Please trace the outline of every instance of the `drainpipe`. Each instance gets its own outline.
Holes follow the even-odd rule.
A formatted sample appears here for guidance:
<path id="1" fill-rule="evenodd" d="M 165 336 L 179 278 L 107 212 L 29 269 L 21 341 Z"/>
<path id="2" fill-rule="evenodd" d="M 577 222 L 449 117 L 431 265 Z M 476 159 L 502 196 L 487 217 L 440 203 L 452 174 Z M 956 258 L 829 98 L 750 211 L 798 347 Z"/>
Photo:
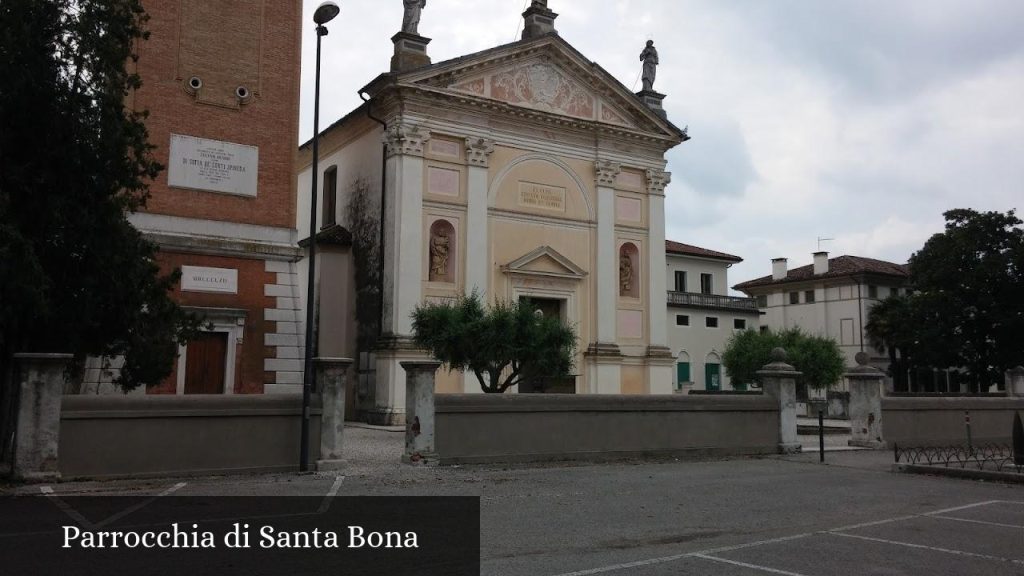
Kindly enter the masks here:
<path id="1" fill-rule="evenodd" d="M 379 318 L 378 327 L 378 338 L 383 334 L 384 288 L 385 259 L 384 254 L 385 235 L 386 181 L 386 162 L 387 156 L 386 145 L 382 144 L 381 165 L 380 217 L 379 230 L 379 297 L 378 314 Z M 367 117 L 380 124 L 386 133 L 387 123 L 372 114 L 370 99 L 366 97 L 365 92 L 359 92 L 359 96 L 367 106 Z"/>

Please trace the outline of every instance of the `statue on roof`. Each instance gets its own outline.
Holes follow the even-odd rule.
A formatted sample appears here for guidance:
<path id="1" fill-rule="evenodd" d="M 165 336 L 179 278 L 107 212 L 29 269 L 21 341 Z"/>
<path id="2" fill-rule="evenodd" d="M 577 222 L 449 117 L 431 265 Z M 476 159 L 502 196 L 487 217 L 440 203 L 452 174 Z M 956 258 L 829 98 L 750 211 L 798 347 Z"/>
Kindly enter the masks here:
<path id="1" fill-rule="evenodd" d="M 534 8 L 547 9 L 547 0 L 532 0 L 530 8 Z"/>
<path id="2" fill-rule="evenodd" d="M 644 49 L 640 55 L 640 59 L 643 63 L 642 77 L 643 91 L 653 91 L 653 84 L 655 80 L 656 73 L 656 69 L 659 63 L 657 50 L 654 46 L 653 40 L 648 40 Z"/>
<path id="3" fill-rule="evenodd" d="M 418 26 L 420 19 L 422 10 L 425 6 L 426 0 L 403 0 L 404 8 L 404 13 L 401 31 L 404 33 L 418 35 Z"/>

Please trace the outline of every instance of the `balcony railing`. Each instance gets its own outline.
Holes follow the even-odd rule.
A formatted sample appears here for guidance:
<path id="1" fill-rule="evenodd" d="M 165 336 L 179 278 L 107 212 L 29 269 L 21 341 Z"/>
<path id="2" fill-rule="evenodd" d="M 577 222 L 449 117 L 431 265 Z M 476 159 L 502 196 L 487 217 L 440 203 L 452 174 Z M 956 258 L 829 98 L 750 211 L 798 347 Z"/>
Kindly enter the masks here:
<path id="1" fill-rule="evenodd" d="M 667 303 L 670 305 L 717 309 L 749 311 L 755 312 L 759 310 L 755 298 L 738 297 L 697 293 L 668 291 L 667 296 Z"/>

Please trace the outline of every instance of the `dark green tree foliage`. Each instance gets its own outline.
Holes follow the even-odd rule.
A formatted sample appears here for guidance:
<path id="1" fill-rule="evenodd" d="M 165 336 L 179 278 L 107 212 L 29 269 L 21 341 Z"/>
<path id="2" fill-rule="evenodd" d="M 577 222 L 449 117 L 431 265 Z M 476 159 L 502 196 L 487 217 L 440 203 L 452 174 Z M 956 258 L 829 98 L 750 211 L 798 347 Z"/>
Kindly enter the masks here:
<path id="1" fill-rule="evenodd" d="M 903 380 L 908 370 L 960 368 L 967 372 L 973 391 L 987 391 L 990 384 L 1003 382 L 1003 371 L 1024 363 L 1024 346 L 1020 345 L 1024 327 L 1024 230 L 1014 212 L 978 212 L 968 209 L 947 211 L 945 232 L 933 235 L 909 261 L 911 282 L 916 291 L 910 296 L 892 297 L 872 307 L 865 327 L 872 344 L 879 350 L 887 347 L 891 360 L 898 352 L 899 360 L 891 366 L 890 372 L 897 380 L 897 389 L 907 389 Z"/>
<path id="2" fill-rule="evenodd" d="M 0 6 L 0 135 L 0 363 L 10 364 L 10 354 L 22 351 L 61 351 L 74 353 L 79 360 L 88 355 L 125 357 L 119 382 L 126 390 L 142 383 L 157 383 L 169 374 L 178 344 L 198 323 L 168 298 L 177 275 L 161 275 L 154 258 L 156 249 L 126 221 L 126 214 L 144 205 L 148 195 L 148 183 L 163 169 L 152 157 L 143 120 L 146 114 L 125 108 L 126 96 L 141 84 L 138 76 L 130 72 L 134 45 L 145 38 L 145 15 L 139 0 L 5 0 Z"/>
<path id="3" fill-rule="evenodd" d="M 779 332 L 747 330 L 735 333 L 730 339 L 722 356 L 723 363 L 733 382 L 746 384 L 761 383 L 756 372 L 771 362 L 771 350 L 779 346 L 787 351 L 787 362 L 803 374 L 796 380 L 798 384 L 817 389 L 831 387 L 838 382 L 845 368 L 844 358 L 835 341 L 828 338 L 808 335 L 796 327 Z"/>
<path id="4" fill-rule="evenodd" d="M 986 389 L 989 382 L 1001 382 L 1003 371 L 1024 362 L 1024 347 L 1020 344 L 1024 329 L 1024 230 L 1013 210 L 1006 213 L 958 209 L 945 212 L 946 226 L 944 232 L 933 236 L 909 260 L 911 280 L 917 291 L 913 297 L 918 331 L 916 340 L 919 352 L 928 352 L 929 356 L 921 359 L 924 365 L 937 367 L 962 366 Z"/>
<path id="5" fill-rule="evenodd" d="M 449 368 L 467 371 L 475 374 L 484 392 L 501 393 L 518 384 L 531 380 L 559 379 L 569 376 L 572 369 L 576 338 L 574 329 L 563 325 L 557 318 L 544 317 L 531 304 L 524 302 L 500 302 L 485 308 L 476 292 L 453 302 L 429 303 L 417 307 L 413 315 L 414 338 L 417 345 L 429 351 Z"/>

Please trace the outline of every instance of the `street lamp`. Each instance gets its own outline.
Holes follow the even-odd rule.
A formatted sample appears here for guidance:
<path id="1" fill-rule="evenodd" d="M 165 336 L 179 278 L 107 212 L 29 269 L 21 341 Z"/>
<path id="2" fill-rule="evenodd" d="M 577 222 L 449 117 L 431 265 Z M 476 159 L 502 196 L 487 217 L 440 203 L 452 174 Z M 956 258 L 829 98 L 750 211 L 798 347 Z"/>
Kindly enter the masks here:
<path id="1" fill-rule="evenodd" d="M 313 352 L 315 347 L 313 326 L 314 322 L 315 269 L 316 265 L 316 239 L 318 168 L 319 108 L 320 80 L 321 38 L 329 33 L 324 24 L 335 18 L 341 10 L 336 3 L 328 1 L 321 4 L 315 11 L 313 17 L 317 39 L 316 52 L 313 135 L 312 140 L 312 183 L 311 190 L 308 283 L 307 287 L 304 368 L 300 453 L 300 472 L 309 471 L 310 404 L 314 379 Z"/>

